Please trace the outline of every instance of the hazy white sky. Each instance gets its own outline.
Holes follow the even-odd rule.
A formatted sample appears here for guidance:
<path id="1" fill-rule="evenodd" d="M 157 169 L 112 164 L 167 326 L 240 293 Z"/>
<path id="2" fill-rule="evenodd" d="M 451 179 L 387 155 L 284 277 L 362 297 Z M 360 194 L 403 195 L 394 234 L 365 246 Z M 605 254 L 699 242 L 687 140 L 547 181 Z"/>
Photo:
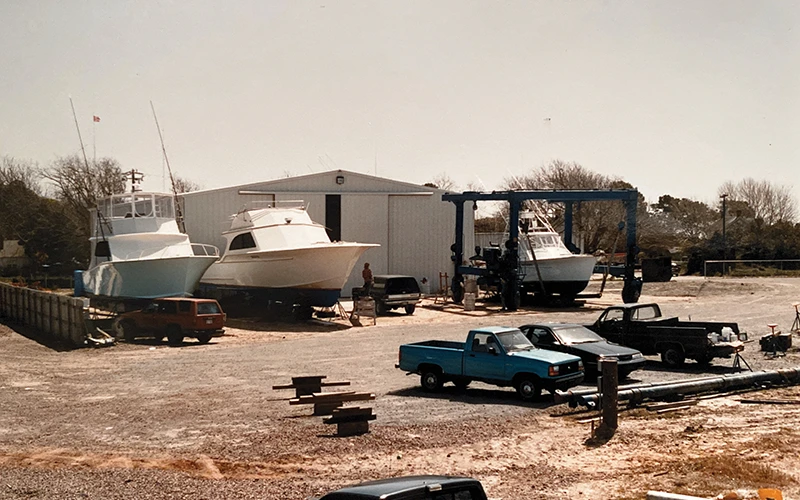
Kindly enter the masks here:
<path id="1" fill-rule="evenodd" d="M 461 185 L 481 180 L 488 190 L 498 188 L 504 178 L 525 173 L 555 158 L 578 162 L 589 169 L 633 183 L 653 203 L 661 193 L 713 202 L 720 183 L 749 176 L 792 185 L 796 194 L 800 149 L 800 3 L 789 1 L 536 2 L 532 1 L 268 1 L 58 1 L 3 0 L 0 9 L 0 153 L 47 164 L 56 157 L 81 151 L 68 100 L 73 97 L 88 155 L 109 156 L 146 173 L 145 189 L 162 189 L 162 152 L 148 101 L 154 101 L 174 172 L 210 188 L 340 168 L 421 184 L 444 172 Z"/>

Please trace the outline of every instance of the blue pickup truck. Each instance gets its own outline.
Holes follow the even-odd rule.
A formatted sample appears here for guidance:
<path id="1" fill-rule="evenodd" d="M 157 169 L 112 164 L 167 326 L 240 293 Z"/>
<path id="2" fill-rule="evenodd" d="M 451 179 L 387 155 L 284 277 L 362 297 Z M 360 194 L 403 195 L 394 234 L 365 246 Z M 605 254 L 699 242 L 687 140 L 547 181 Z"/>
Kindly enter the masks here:
<path id="1" fill-rule="evenodd" d="M 552 393 L 556 390 L 565 390 L 578 384 L 584 379 L 584 368 L 580 358 L 573 355 L 539 349 L 517 328 L 494 326 L 470 330 L 465 343 L 434 340 L 401 345 L 399 349 L 399 361 L 396 367 L 407 372 L 419 374 L 422 388 L 427 391 L 438 391 L 446 381 L 450 381 L 460 388 L 465 388 L 474 380 L 501 386 L 513 386 L 524 400 L 530 400 L 539 396 L 543 388 Z"/>

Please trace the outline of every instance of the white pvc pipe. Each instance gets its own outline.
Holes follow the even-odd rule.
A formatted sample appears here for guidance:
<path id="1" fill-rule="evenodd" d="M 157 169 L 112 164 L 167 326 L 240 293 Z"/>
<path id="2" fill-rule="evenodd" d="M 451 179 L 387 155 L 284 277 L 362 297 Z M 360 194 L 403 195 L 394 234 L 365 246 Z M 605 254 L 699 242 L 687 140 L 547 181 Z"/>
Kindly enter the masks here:
<path id="1" fill-rule="evenodd" d="M 665 492 L 651 491 L 647 491 L 647 500 L 708 500 L 708 497 L 697 497 L 671 493 Z"/>

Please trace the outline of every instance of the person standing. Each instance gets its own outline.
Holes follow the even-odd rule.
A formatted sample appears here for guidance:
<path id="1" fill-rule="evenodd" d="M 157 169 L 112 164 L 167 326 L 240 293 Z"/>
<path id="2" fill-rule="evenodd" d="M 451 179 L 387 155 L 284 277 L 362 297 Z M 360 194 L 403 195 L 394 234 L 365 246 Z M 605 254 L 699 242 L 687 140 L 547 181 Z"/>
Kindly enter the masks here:
<path id="1" fill-rule="evenodd" d="M 362 277 L 364 281 L 363 290 L 364 288 L 364 295 L 367 296 L 369 295 L 374 281 L 372 271 L 369 263 L 365 263 L 362 272 Z"/>

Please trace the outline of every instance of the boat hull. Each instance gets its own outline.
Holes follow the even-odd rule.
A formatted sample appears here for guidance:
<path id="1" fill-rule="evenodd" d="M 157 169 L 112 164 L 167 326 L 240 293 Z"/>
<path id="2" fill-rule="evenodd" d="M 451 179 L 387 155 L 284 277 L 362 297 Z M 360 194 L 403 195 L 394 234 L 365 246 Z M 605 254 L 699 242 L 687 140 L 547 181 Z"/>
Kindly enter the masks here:
<path id="1" fill-rule="evenodd" d="M 202 291 L 245 291 L 272 300 L 302 300 L 310 305 L 328 307 L 335 304 L 359 257 L 368 249 L 377 245 L 354 243 L 325 243 L 306 247 L 264 251 L 257 251 L 226 255 L 210 267 L 201 280 Z"/>
<path id="2" fill-rule="evenodd" d="M 192 255 L 165 258 L 112 261 L 101 263 L 83 273 L 84 290 L 87 295 L 102 297 L 150 299 L 164 297 L 191 296 L 198 286 L 200 279 L 209 267 L 217 260 L 217 256 L 197 256 Z"/>
<path id="3" fill-rule="evenodd" d="M 537 273 L 536 265 L 531 261 L 522 262 L 521 266 L 525 275 L 521 288 L 526 292 L 541 293 L 539 274 L 546 294 L 558 294 L 564 296 L 573 296 L 583 291 L 586 287 L 593 273 L 596 257 L 591 255 L 574 255 L 542 259 L 537 260 L 539 273 Z"/>

